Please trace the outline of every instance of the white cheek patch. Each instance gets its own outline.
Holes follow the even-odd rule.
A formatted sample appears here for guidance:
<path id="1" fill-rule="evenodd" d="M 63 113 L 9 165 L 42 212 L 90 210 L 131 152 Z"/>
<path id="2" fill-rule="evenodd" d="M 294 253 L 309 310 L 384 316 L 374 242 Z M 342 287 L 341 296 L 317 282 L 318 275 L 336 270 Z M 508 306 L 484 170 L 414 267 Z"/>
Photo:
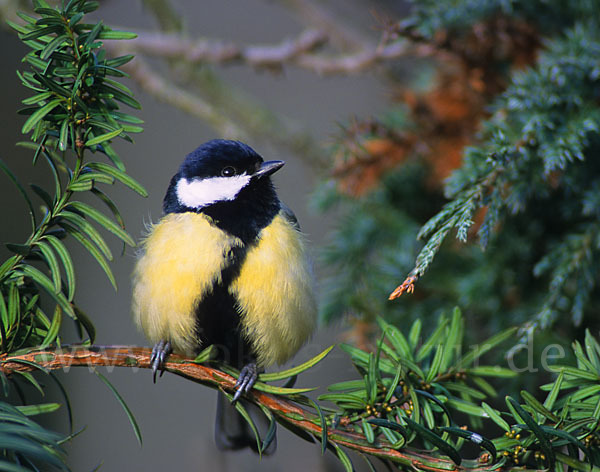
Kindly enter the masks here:
<path id="1" fill-rule="evenodd" d="M 184 178 L 180 179 L 177 184 L 176 191 L 179 202 L 184 205 L 191 208 L 201 208 L 216 202 L 233 200 L 244 187 L 250 182 L 251 176 L 244 174 L 230 177 L 215 177 L 204 179 L 196 179 L 188 180 Z"/>

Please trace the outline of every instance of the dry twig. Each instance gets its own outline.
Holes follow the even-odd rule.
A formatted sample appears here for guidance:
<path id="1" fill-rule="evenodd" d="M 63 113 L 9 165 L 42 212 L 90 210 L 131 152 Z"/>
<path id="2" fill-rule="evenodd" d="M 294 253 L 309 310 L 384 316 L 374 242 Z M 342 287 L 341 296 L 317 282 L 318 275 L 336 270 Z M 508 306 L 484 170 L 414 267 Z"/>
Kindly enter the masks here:
<path id="1" fill-rule="evenodd" d="M 231 41 L 200 39 L 195 40 L 184 37 L 180 34 L 153 32 L 138 32 L 138 37 L 126 45 L 130 51 L 160 57 L 186 60 L 189 63 L 221 63 L 240 62 L 255 67 L 267 67 L 278 66 L 291 61 L 297 56 L 311 51 L 319 47 L 327 41 L 327 35 L 317 30 L 306 30 L 293 40 L 289 39 L 275 45 L 253 46 L 239 46 Z"/>
<path id="2" fill-rule="evenodd" d="M 219 132 L 222 137 L 226 138 L 245 139 L 247 134 L 237 125 L 215 107 L 197 94 L 192 93 L 170 81 L 164 78 L 147 64 L 141 57 L 137 57 L 134 61 L 122 67 L 141 88 L 158 100 L 173 106 L 185 112 L 202 119 Z"/>
<path id="3" fill-rule="evenodd" d="M 180 34 L 137 31 L 138 37 L 124 44 L 119 44 L 120 52 L 144 54 L 149 56 L 183 60 L 190 64 L 206 63 L 217 64 L 241 63 L 253 67 L 280 70 L 285 64 L 292 64 L 322 75 L 338 74 L 342 75 L 362 73 L 377 63 L 396 59 L 407 55 L 409 43 L 405 41 L 382 44 L 376 47 L 363 47 L 357 52 L 338 55 L 316 53 L 315 50 L 329 41 L 329 36 L 321 31 L 311 29 L 303 32 L 296 39 L 289 39 L 275 45 L 261 45 L 239 46 L 230 41 L 201 39 L 195 40 L 184 37 Z"/>

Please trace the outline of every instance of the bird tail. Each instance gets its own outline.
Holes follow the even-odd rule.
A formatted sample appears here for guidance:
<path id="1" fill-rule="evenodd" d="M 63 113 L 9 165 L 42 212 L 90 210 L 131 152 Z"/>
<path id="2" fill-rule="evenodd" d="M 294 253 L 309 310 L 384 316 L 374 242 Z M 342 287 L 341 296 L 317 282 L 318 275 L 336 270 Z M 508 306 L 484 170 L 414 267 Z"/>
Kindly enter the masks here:
<path id="1" fill-rule="evenodd" d="M 249 448 L 258 453 L 256 437 L 246 421 L 236 409 L 234 405 L 227 399 L 223 393 L 218 391 L 215 431 L 215 440 L 217 447 L 221 450 L 236 450 Z M 260 433 L 260 437 L 264 439 L 268 430 L 269 424 L 268 420 L 256 405 L 241 399 L 239 401 L 248 412 Z M 270 455 L 275 452 L 277 443 L 275 436 L 266 449 L 261 452 L 265 455 Z"/>

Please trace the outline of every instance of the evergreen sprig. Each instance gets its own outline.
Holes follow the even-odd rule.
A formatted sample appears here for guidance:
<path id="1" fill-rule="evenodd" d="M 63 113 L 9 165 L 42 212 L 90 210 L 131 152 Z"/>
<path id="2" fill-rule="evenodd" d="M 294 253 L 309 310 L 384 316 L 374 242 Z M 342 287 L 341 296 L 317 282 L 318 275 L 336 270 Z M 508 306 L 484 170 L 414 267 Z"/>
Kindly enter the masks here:
<path id="1" fill-rule="evenodd" d="M 142 131 L 140 118 L 119 111 L 122 105 L 140 109 L 130 90 L 117 79 L 128 76 L 118 68 L 131 60 L 132 56 L 108 58 L 102 44 L 104 40 L 132 39 L 134 34 L 110 29 L 101 23 L 84 24 L 85 15 L 98 7 L 98 2 L 83 0 L 66 1 L 57 9 L 43 0 L 34 0 L 35 16 L 18 13 L 23 23 L 8 23 L 31 50 L 22 60 L 29 68 L 18 73 L 22 83 L 33 94 L 22 101 L 26 106 L 19 112 L 27 117 L 21 131 L 32 139 L 19 145 L 32 150 L 33 165 L 45 162 L 54 185 L 49 189 L 32 184 L 26 190 L 4 162 L 0 161 L 0 168 L 15 185 L 28 207 L 32 231 L 25 242 L 5 244 L 13 255 L 0 264 L 0 352 L 9 353 L 34 347 L 61 346 L 60 329 L 66 316 L 74 321 L 82 338 L 84 330 L 87 335 L 86 343 L 92 343 L 96 334 L 93 323 L 75 302 L 76 290 L 75 265 L 64 239 L 70 236 L 87 250 L 102 268 L 116 290 L 116 282 L 109 264 L 113 254 L 98 228 L 110 232 L 126 245 L 135 246 L 134 239 L 127 233 L 118 207 L 102 187 L 118 181 L 143 196 L 147 196 L 144 188 L 126 173 L 125 166 L 111 144 L 117 137 L 133 142 L 129 134 Z M 67 470 L 59 443 L 66 439 L 42 428 L 22 414 L 35 414 L 54 411 L 42 405 L 11 408 L 2 404 L 3 412 L 1 447 L 3 470 L 40 470 L 51 466 Z M 6 396 L 11 382 L 25 381 L 43 393 L 43 388 L 29 372 L 2 379 Z M 91 195 L 108 214 L 91 204 L 81 201 L 84 194 Z"/>
<path id="2" fill-rule="evenodd" d="M 130 60 L 131 56 L 107 58 L 102 45 L 102 39 L 127 39 L 135 36 L 130 33 L 114 31 L 100 23 L 95 25 L 83 23 L 84 14 L 94 10 L 98 3 L 73 0 L 64 4 L 62 9 L 53 9 L 44 1 L 35 2 L 36 18 L 20 13 L 25 25 L 10 23 L 31 50 L 23 60 L 31 69 L 18 73 L 23 85 L 35 93 L 23 101 L 27 107 L 19 112 L 28 116 L 21 131 L 31 134 L 32 141 L 20 144 L 32 150 L 34 166 L 41 159 L 47 164 L 55 186 L 50 190 L 31 184 L 31 190 L 41 202 L 42 214 L 38 215 L 27 191 L 3 163 L 1 168 L 15 184 L 28 205 L 32 225 L 31 234 L 24 243 L 6 245 L 15 254 L 0 265 L 0 314 L 2 318 L 2 352 L 10 352 L 23 347 L 60 343 L 58 333 L 64 314 L 74 320 L 80 329 L 85 329 L 92 343 L 94 336 L 93 324 L 74 302 L 76 283 L 74 263 L 63 241 L 69 234 L 93 256 L 116 289 L 116 283 L 108 262 L 112 259 L 112 252 L 95 225 L 100 226 L 128 245 L 133 246 L 135 240 L 124 230 L 124 223 L 117 206 L 100 186 L 119 181 L 141 195 L 146 196 L 144 188 L 125 172 L 125 166 L 110 143 L 118 137 L 131 141 L 129 133 L 141 131 L 139 119 L 121 112 L 119 103 L 139 108 L 129 89 L 112 78 L 126 76 L 118 67 Z M 91 193 L 110 213 L 110 217 L 92 205 L 80 201 L 83 192 Z M 102 155 L 109 163 L 90 161 L 90 154 Z M 55 303 L 51 311 L 42 301 L 47 297 Z"/>
<path id="3" fill-rule="evenodd" d="M 448 457 L 458 466 L 463 462 L 461 451 L 469 442 L 481 448 L 478 460 L 463 465 L 467 469 L 477 466 L 492 470 L 502 467 L 552 468 L 559 463 L 577 470 L 588 470 L 600 462 L 600 437 L 597 430 L 600 423 L 600 344 L 590 333 L 586 333 L 584 349 L 577 341 L 573 347 L 578 366 L 555 365 L 550 368 L 558 374 L 557 381 L 540 387 L 546 398 L 542 401 L 527 391 L 521 391 L 520 400 L 508 395 L 504 406 L 491 407 L 490 403 L 497 403 L 501 393 L 493 384 L 493 379 L 514 378 L 518 372 L 495 365 L 481 365 L 481 357 L 514 336 L 516 329 L 505 330 L 469 350 L 464 350 L 464 322 L 460 310 L 455 309 L 451 319 L 442 316 L 434 330 L 423 340 L 422 323 L 417 320 L 405 333 L 382 319 L 378 319 L 382 334 L 374 353 L 349 345 L 340 346 L 349 354 L 360 378 L 328 386 L 329 392 L 318 397 L 321 402 L 332 402 L 335 406 L 333 411 L 322 404 L 317 409 L 330 412 L 326 419 L 328 428 L 339 428 L 362 434 L 370 445 L 403 451 L 422 448 L 433 451 L 433 457 Z M 491 431 L 484 420 L 494 422 L 502 433 L 495 437 L 485 437 L 480 431 Z"/>
<path id="4" fill-rule="evenodd" d="M 576 325 L 581 322 L 586 304 L 600 268 L 597 235 L 600 222 L 588 204 L 597 192 L 597 165 L 593 159 L 600 143 L 600 108 L 597 103 L 600 80 L 600 42 L 597 19 L 575 25 L 561 37 L 552 41 L 541 55 L 536 67 L 515 75 L 513 83 L 494 105 L 495 114 L 484 126 L 487 139 L 478 146 L 466 150 L 463 166 L 455 172 L 448 182 L 446 190 L 450 200 L 441 211 L 424 225 L 419 234 L 426 242 L 410 275 L 422 276 L 429 267 L 450 229 L 457 226 L 459 240 L 465 241 L 468 227 L 472 225 L 475 212 L 479 209 L 489 209 L 478 231 L 484 248 L 490 243 L 490 238 L 502 238 L 501 223 L 517 214 L 529 213 L 538 225 L 552 231 L 556 228 L 566 228 L 561 232 L 555 230 L 533 272 L 537 276 L 552 272 L 547 298 L 537 317 L 545 326 L 561 312 L 569 312 Z"/>
<path id="5" fill-rule="evenodd" d="M 66 454 L 61 445 L 66 440 L 63 436 L 47 430 L 31 420 L 30 416 L 53 411 L 60 405 L 50 404 L 30 406 L 16 407 L 4 402 L 0 402 L 0 414 L 2 418 L 2 424 L 0 432 L 0 441 L 3 451 L 3 456 L 0 460 L 0 468 L 7 471 L 24 472 L 37 469 L 36 464 L 43 463 L 59 470 L 69 470 L 64 463 Z"/>

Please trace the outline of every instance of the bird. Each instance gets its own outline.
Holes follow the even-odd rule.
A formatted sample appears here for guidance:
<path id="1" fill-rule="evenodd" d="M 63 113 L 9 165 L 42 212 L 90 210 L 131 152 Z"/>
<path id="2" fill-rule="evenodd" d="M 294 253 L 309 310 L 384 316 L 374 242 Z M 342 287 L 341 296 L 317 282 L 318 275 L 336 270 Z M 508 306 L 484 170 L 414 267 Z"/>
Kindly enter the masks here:
<path id="1" fill-rule="evenodd" d="M 133 276 L 132 310 L 135 322 L 154 345 L 151 358 L 154 382 L 158 371 L 162 375 L 169 355 L 173 352 L 193 356 L 212 344 L 218 359 L 240 370 L 232 403 L 219 392 L 215 433 L 217 447 L 224 450 L 250 448 L 257 451 L 256 438 L 233 405 L 252 388 L 260 372 L 269 367 L 285 363 L 310 339 L 316 326 L 317 312 L 314 275 L 306 247 L 306 239 L 293 212 L 278 198 L 271 176 L 285 165 L 281 160 L 266 161 L 249 146 L 239 141 L 215 139 L 203 144 L 187 155 L 169 184 L 163 202 L 163 214 L 158 222 L 150 225 L 142 241 Z"/>

